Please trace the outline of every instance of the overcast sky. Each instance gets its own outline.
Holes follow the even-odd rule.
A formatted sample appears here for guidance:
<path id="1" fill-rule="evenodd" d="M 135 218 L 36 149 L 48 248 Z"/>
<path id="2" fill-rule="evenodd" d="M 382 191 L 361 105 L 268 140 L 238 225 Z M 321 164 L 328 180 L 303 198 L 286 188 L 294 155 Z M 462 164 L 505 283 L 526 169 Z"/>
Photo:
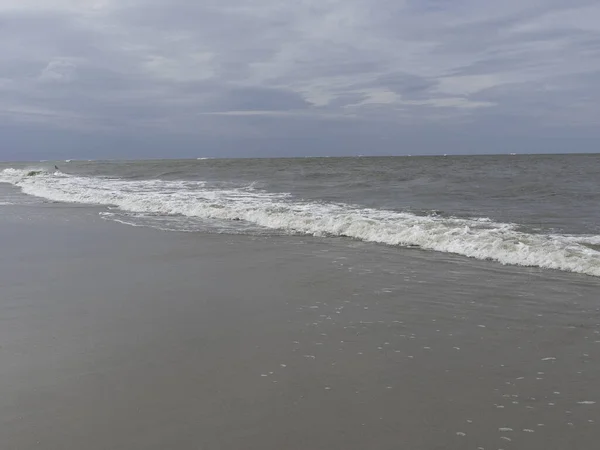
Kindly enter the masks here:
<path id="1" fill-rule="evenodd" d="M 484 153 L 535 152 L 596 152 L 600 147 L 600 4 L 598 0 L 131 0 L 0 0 L 0 159 L 136 157 Z"/>

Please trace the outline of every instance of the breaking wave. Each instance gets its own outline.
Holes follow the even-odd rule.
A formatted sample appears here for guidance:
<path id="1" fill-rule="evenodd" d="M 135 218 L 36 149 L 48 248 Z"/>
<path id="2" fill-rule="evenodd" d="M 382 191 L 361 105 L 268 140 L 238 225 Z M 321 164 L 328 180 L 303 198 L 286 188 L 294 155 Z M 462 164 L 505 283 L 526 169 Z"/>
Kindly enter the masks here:
<path id="1" fill-rule="evenodd" d="M 425 249 L 457 254 L 484 260 L 494 260 L 504 264 L 540 267 L 600 276 L 600 251 L 592 248 L 600 244 L 600 236 L 581 236 L 553 234 L 533 234 L 520 231 L 515 224 L 496 223 L 484 218 L 476 219 L 444 218 L 436 216 L 423 216 L 402 212 L 358 207 L 354 205 L 300 201 L 285 193 L 269 193 L 252 187 L 223 189 L 212 187 L 201 181 L 131 180 L 71 176 L 58 172 L 6 169 L 0 172 L 0 182 L 12 183 L 27 194 L 55 201 L 115 206 L 124 211 L 151 215 L 176 216 L 215 220 L 242 221 L 270 229 L 321 236 L 344 236 L 366 241 L 398 246 L 415 246 Z"/>

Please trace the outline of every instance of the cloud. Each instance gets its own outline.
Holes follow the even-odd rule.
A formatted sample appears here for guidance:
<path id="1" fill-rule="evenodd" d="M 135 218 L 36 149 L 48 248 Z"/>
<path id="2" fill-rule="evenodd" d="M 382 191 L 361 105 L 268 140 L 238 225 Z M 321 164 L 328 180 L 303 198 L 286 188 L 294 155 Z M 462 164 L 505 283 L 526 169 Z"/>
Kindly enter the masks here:
<path id="1" fill-rule="evenodd" d="M 38 80 L 45 82 L 49 82 L 68 83 L 76 79 L 76 65 L 72 62 L 59 59 L 50 61 L 40 74 Z"/>
<path id="2" fill-rule="evenodd" d="M 251 112 L 274 111 L 288 111 L 308 108 L 309 104 L 302 96 L 294 92 L 281 89 L 258 87 L 238 87 L 220 93 L 210 102 L 217 111 L 247 111 Z"/>
<path id="3" fill-rule="evenodd" d="M 537 138 L 551 132 L 560 136 L 585 135 L 600 139 L 594 120 L 600 113 L 600 3 L 590 0 L 509 0 L 494 3 L 471 0 L 306 0 L 300 3 L 269 0 L 196 1 L 169 0 L 0 0 L 0 126 L 66 133 L 100 133 L 105 136 L 133 136 L 141 132 L 166 140 L 190 135 L 184 142 L 259 139 L 306 139 L 348 149 L 346 136 L 382 139 L 392 147 L 410 137 L 410 142 L 438 142 L 430 135 L 449 136 L 473 135 L 482 140 L 497 135 Z"/>

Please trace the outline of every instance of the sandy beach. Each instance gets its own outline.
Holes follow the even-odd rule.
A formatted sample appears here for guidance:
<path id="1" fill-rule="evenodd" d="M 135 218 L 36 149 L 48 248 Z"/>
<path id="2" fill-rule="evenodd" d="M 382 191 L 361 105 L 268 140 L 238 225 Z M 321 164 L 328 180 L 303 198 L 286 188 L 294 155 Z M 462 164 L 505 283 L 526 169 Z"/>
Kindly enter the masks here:
<path id="1" fill-rule="evenodd" d="M 523 269 L 447 255 L 441 258 L 418 250 L 390 248 L 340 239 L 316 240 L 309 237 L 263 237 L 164 232 L 103 221 L 93 208 L 72 206 L 4 207 L 0 222 L 0 447 L 4 450 L 289 449 L 592 449 L 600 437 L 600 398 L 598 388 L 600 352 L 600 283 L 592 277 L 538 269 Z"/>

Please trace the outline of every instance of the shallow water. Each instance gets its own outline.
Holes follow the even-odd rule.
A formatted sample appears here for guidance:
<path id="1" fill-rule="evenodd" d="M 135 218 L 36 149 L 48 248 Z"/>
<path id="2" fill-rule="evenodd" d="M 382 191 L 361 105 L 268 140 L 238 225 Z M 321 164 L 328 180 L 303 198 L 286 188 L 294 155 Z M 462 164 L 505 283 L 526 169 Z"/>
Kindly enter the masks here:
<path id="1" fill-rule="evenodd" d="M 411 247 L 515 265 L 548 268 L 600 276 L 600 177 L 600 158 L 596 155 L 333 158 L 220 160 L 65 162 L 50 163 L 6 164 L 0 167 L 0 182 L 4 182 L 0 203 L 30 203 L 36 200 L 102 205 L 105 209 L 99 213 L 106 219 L 137 226 L 146 226 L 175 231 L 261 235 L 304 234 L 319 236 L 339 236 L 394 246 Z"/>
<path id="2" fill-rule="evenodd" d="M 456 255 L 327 236 L 181 233 L 129 227 L 101 219 L 105 207 L 50 203 L 4 207 L 0 216 L 0 287 L 0 444 L 3 448 L 65 450 L 194 448 L 300 450 L 308 448 L 346 449 L 532 449 L 594 448 L 599 438 L 600 415 L 597 380 L 600 358 L 600 278 L 533 267 L 510 266 Z"/>

